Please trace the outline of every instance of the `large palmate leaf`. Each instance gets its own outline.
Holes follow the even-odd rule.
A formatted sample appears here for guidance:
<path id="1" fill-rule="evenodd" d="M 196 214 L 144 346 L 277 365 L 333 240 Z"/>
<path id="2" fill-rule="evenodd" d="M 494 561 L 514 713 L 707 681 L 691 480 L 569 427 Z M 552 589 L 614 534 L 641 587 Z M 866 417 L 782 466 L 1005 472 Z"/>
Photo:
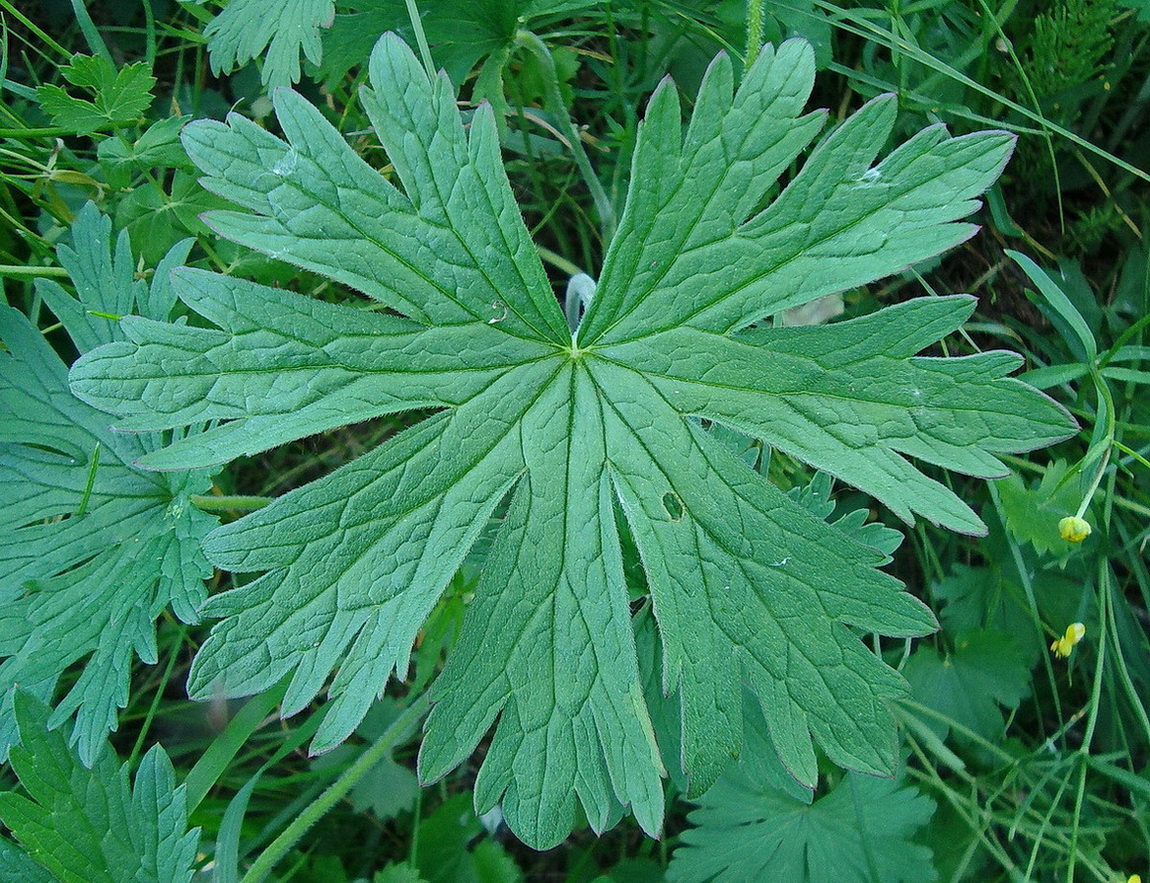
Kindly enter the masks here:
<path id="1" fill-rule="evenodd" d="M 199 542 L 218 521 L 194 508 L 188 498 L 210 486 L 205 472 L 148 473 L 132 463 L 162 443 L 156 435 L 125 435 L 110 430 L 108 416 L 74 397 L 68 387 L 67 368 L 37 328 L 15 309 L 0 305 L 0 336 L 7 350 L 0 353 L 0 759 L 16 738 L 12 704 L 16 684 L 48 700 L 66 667 L 86 658 L 85 668 L 56 709 L 51 722 L 53 728 L 75 713 L 78 722 L 71 736 L 85 762 L 90 764 L 126 701 L 133 656 L 156 662 L 154 621 L 169 607 L 185 622 L 196 622 L 196 609 L 206 596 L 202 579 L 211 572 Z M 168 284 L 168 269 L 186 256 L 189 242 L 175 248 L 158 270 L 151 285 L 136 280 L 126 233 L 109 249 L 110 222 L 89 204 L 80 212 L 72 231 L 73 247 L 57 250 L 78 291 L 75 298 L 57 284 L 42 280 L 36 289 L 82 352 L 123 336 L 115 316 L 133 311 L 164 319 L 176 299 Z"/>
<path id="2" fill-rule="evenodd" d="M 907 455 L 977 475 L 1002 474 L 993 453 L 1031 448 L 1067 435 L 1072 422 L 1053 402 L 1005 375 L 1019 359 L 999 352 L 955 360 L 913 355 L 959 326 L 974 306 L 970 297 L 923 299 L 841 325 L 817 328 L 747 328 L 767 315 L 899 269 L 968 238 L 974 228 L 956 223 L 1003 168 L 1012 140 L 1000 132 L 953 138 L 934 127 L 871 165 L 895 118 L 892 98 L 874 100 L 836 130 L 767 209 L 757 210 L 778 176 L 819 133 L 821 115 L 800 116 L 814 77 L 810 47 L 795 41 L 763 52 L 736 92 L 726 56 L 711 65 L 684 137 L 673 83 L 659 87 L 641 128 L 625 212 L 584 323 L 571 334 L 521 220 L 503 170 L 491 110 L 482 106 L 464 129 L 446 76 L 430 80 L 401 40 L 389 35 L 374 50 L 364 102 L 403 190 L 363 164 L 317 110 L 291 91 L 275 95 L 283 141 L 241 117 L 189 125 L 184 142 L 210 189 L 247 209 L 210 215 L 222 235 L 354 287 L 402 316 L 325 303 L 212 273 L 178 270 L 173 283 L 180 298 L 219 330 L 125 319 L 126 339 L 89 354 L 73 368 L 73 388 L 89 402 L 125 415 L 124 428 L 153 431 L 213 419 L 219 425 L 142 459 L 151 468 L 201 467 L 346 423 L 415 407 L 438 411 L 347 466 L 208 536 L 204 549 L 219 567 L 264 575 L 208 601 L 204 614 L 222 618 L 199 653 L 189 685 L 194 696 L 252 694 L 290 675 L 283 713 L 298 712 L 326 686 L 333 701 L 312 750 L 332 748 L 351 732 L 394 671 L 402 677 L 417 630 L 492 514 L 503 516 L 460 638 L 435 686 L 419 767 L 425 781 L 446 774 L 496 725 L 475 789 L 481 813 L 501 801 L 510 826 L 531 845 L 550 846 L 571 830 L 577 798 L 598 831 L 627 803 L 648 832 L 661 826 L 663 767 L 640 684 L 617 517 L 623 517 L 641 556 L 663 647 L 662 686 L 682 701 L 682 762 L 696 792 L 710 784 L 742 743 L 742 683 L 755 688 L 783 763 L 803 783 L 816 780 L 815 742 L 836 762 L 869 772 L 891 772 L 896 760 L 888 699 L 905 694 L 905 682 L 867 650 L 852 629 L 910 637 L 934 630 L 934 616 L 877 567 L 887 558 L 774 488 L 705 430 L 712 420 L 765 440 L 882 499 L 907 520 L 915 513 L 962 531 L 983 529 L 971 509 L 909 463 Z"/>

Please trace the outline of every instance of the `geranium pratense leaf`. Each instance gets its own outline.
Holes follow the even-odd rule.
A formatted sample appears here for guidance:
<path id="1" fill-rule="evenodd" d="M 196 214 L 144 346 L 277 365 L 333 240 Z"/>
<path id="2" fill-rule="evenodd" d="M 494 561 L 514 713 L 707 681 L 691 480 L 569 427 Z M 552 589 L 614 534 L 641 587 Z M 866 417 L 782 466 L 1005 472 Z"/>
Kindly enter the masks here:
<path id="1" fill-rule="evenodd" d="M 457 406 L 475 397 L 511 367 L 545 356 L 552 349 L 540 343 L 476 329 L 474 323 L 431 327 L 398 317 L 354 310 L 253 283 L 182 267 L 172 273 L 172 284 L 186 304 L 224 330 L 177 327 L 131 316 L 122 323 L 127 340 L 92 353 L 72 374 L 90 403 L 130 416 L 116 426 L 129 431 L 161 430 L 208 420 L 230 421 L 144 456 L 140 463 L 151 468 L 171 469 L 213 465 L 347 423 L 407 409 Z"/>
<path id="2" fill-rule="evenodd" d="M 75 714 L 77 723 L 72 736 L 83 760 L 89 764 L 126 703 L 133 654 L 155 663 L 154 621 L 169 605 L 184 622 L 194 622 L 205 593 L 203 579 L 211 570 L 199 542 L 217 522 L 192 506 L 188 497 L 209 487 L 206 474 L 183 471 L 165 477 L 133 467 L 133 462 L 161 443 L 154 435 L 129 436 L 109 430 L 109 417 L 74 397 L 68 387 L 67 369 L 40 332 L 17 310 L 0 306 L 0 335 L 8 350 L 0 354 L 0 641 L 0 757 L 16 737 L 11 704 L 16 683 L 48 701 L 63 670 L 87 656 L 83 672 L 54 712 L 52 727 Z M 58 250 L 75 283 L 79 300 L 54 283 L 41 280 L 37 292 L 57 314 L 80 351 L 122 336 L 114 315 L 134 309 L 156 317 L 166 316 L 173 301 L 167 286 L 167 268 L 182 261 L 189 243 L 174 248 L 150 286 L 136 280 L 125 234 L 109 252 L 110 222 L 89 205 L 80 212 L 73 229 L 73 247 Z"/>
<path id="3" fill-rule="evenodd" d="M 370 71 L 375 90 L 363 91 L 364 105 L 407 193 L 399 191 L 359 158 L 317 110 L 296 93 L 279 89 L 273 97 L 286 144 L 242 117 L 230 115 L 228 123 L 200 122 L 185 129 L 184 142 L 192 159 L 208 174 L 203 186 L 259 214 L 216 212 L 207 217 L 212 226 L 228 238 L 344 282 L 417 321 L 438 325 L 480 321 L 496 324 L 508 334 L 563 343 L 570 337 L 564 318 L 555 313 L 552 291 L 519 214 L 502 166 L 496 131 L 489 110 L 476 115 L 467 138 L 447 78 L 440 77 L 430 85 L 413 55 L 383 49 L 401 42 L 389 35 L 372 56 Z"/>
<path id="4" fill-rule="evenodd" d="M 662 822 L 661 759 L 641 687 L 619 536 L 625 528 L 640 552 L 662 647 L 660 682 L 682 707 L 681 757 L 694 794 L 709 786 L 742 744 L 745 682 L 764 708 L 779 761 L 807 786 L 817 779 L 816 742 L 837 763 L 889 775 L 898 765 L 889 702 L 907 687 L 851 630 L 912 637 L 935 629 L 934 616 L 879 567 L 892 543 L 852 520 L 832 525 L 766 482 L 705 429 L 706 419 L 755 436 L 879 496 L 906 518 L 913 512 L 971 532 L 981 527 L 971 510 L 904 460 L 908 455 L 977 475 L 1001 474 L 992 454 L 1029 448 L 1072 432 L 1072 421 L 1047 398 L 1002 376 L 1017 360 L 999 353 L 952 360 L 914 357 L 969 316 L 969 298 L 925 300 L 834 327 L 743 329 L 777 311 L 876 277 L 962 241 L 973 229 L 957 223 L 1006 161 L 1011 140 L 1000 132 L 954 139 L 933 128 L 869 167 L 893 120 L 891 102 L 871 103 L 832 134 L 775 202 L 755 215 L 779 174 L 818 133 L 820 115 L 799 116 L 814 78 L 810 48 L 796 41 L 764 50 L 736 92 L 730 63 L 720 56 L 709 71 L 684 140 L 673 85 L 660 86 L 640 130 L 627 208 L 584 325 L 572 336 L 523 225 L 503 170 L 490 108 L 480 107 L 465 130 L 446 76 L 431 80 L 398 37 L 377 44 L 363 100 L 403 190 L 364 164 L 315 108 L 286 90 L 274 96 L 285 141 L 241 118 L 189 125 L 184 141 L 211 189 L 247 210 L 208 216 L 221 234 L 349 285 L 403 315 L 388 316 L 199 272 L 179 271 L 173 284 L 181 299 L 220 330 L 125 321 L 126 339 L 83 357 L 71 374 L 77 394 L 125 416 L 125 429 L 163 429 L 209 419 L 223 423 L 146 459 L 153 466 L 216 462 L 333 426 L 408 408 L 439 410 L 370 453 L 207 537 L 204 550 L 219 567 L 264 575 L 211 599 L 203 612 L 222 618 L 196 659 L 190 685 L 194 696 L 249 694 L 291 677 L 283 713 L 300 711 L 326 686 L 333 700 L 312 750 L 331 748 L 350 734 L 393 672 L 403 676 L 418 629 L 491 516 L 505 512 L 456 646 L 436 683 L 419 764 L 424 781 L 445 775 L 495 727 L 475 788 L 480 812 L 501 802 L 511 828 L 537 848 L 557 844 L 574 825 L 578 801 L 597 831 L 613 822 L 624 803 L 652 834 Z"/>
<path id="5" fill-rule="evenodd" d="M 917 352 L 958 327 L 974 308 L 972 297 L 916 299 L 878 313 L 828 327 L 753 329 L 729 336 L 685 327 L 602 349 L 603 354 L 628 364 L 642 364 L 660 393 L 681 410 L 717 420 L 759 438 L 874 495 L 911 523 L 913 511 L 954 530 L 985 534 L 985 527 L 971 509 L 942 484 L 927 477 L 900 455 L 906 454 L 977 477 L 999 477 L 1007 471 L 992 454 L 1019 449 L 1019 439 L 1032 438 L 1027 447 L 1041 446 L 1066 436 L 1066 412 L 1025 385 L 1002 376 L 1020 363 L 1014 354 L 993 352 L 962 358 L 910 358 Z"/>
<path id="6" fill-rule="evenodd" d="M 813 61 L 808 44 L 790 41 L 749 74 L 732 103 L 730 62 L 721 55 L 705 75 L 693 121 L 682 139 L 677 94 L 666 82 L 652 98 L 634 160 L 633 189 L 619 231 L 606 257 L 597 295 L 579 333 L 583 345 L 612 343 L 682 326 L 725 333 L 790 307 L 885 276 L 960 243 L 977 231 L 973 225 L 951 223 L 977 208 L 974 199 L 996 179 L 1012 151 L 1013 137 L 1003 132 L 949 138 L 941 125 L 924 130 L 873 166 L 872 162 L 894 126 L 896 103 L 893 95 L 878 97 L 849 118 L 819 146 L 796 177 L 766 209 L 747 220 L 778 175 L 817 131 L 817 118 L 793 118 L 812 85 Z"/>
<path id="7" fill-rule="evenodd" d="M 52 872 L 52 879 L 74 883 L 116 883 L 129 880 L 139 883 L 175 883 L 192 880 L 199 830 L 188 831 L 185 787 L 176 787 L 172 765 L 163 749 L 157 745 L 142 758 L 130 787 L 128 763 L 118 768 L 105 743 L 92 768 L 87 770 L 69 748 L 63 734 L 48 731 L 50 709 L 22 690 L 14 702 L 21 744 L 11 750 L 12 766 L 28 794 L 28 798 L 11 791 L 0 793 L 0 816 L 38 864 Z"/>

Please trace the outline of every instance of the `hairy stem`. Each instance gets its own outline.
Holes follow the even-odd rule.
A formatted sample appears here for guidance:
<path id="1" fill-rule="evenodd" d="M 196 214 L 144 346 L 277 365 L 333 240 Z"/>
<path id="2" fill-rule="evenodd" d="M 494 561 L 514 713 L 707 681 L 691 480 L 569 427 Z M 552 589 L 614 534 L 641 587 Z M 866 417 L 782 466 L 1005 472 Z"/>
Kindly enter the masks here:
<path id="1" fill-rule="evenodd" d="M 747 31 L 745 61 L 745 65 L 748 70 L 754 63 L 763 43 L 763 28 L 764 0 L 748 0 L 747 13 Z"/>
<path id="2" fill-rule="evenodd" d="M 393 748 L 409 727 L 427 711 L 430 704 L 426 694 L 421 694 L 396 719 L 376 742 L 370 747 L 325 791 L 298 816 L 263 852 L 244 876 L 240 883 L 261 883 L 266 880 L 277 863 L 282 860 L 307 831 L 329 811 Z"/>

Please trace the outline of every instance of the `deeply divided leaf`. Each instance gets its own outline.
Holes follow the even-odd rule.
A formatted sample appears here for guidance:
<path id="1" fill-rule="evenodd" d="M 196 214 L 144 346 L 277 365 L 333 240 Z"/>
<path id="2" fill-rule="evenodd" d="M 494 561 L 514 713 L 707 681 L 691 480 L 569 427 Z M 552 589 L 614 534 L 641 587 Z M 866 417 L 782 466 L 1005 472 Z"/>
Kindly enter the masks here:
<path id="1" fill-rule="evenodd" d="M 419 763 L 424 781 L 446 775 L 494 728 L 475 788 L 480 813 L 501 802 L 511 828 L 537 848 L 557 844 L 575 824 L 579 804 L 596 831 L 614 822 L 623 803 L 652 834 L 663 822 L 662 762 L 640 680 L 620 536 L 637 547 L 659 632 L 661 689 L 681 702 L 680 764 L 696 794 L 711 784 L 742 744 L 745 683 L 761 705 L 780 761 L 800 783 L 816 781 L 816 744 L 836 763 L 887 775 L 897 766 L 890 699 L 906 694 L 905 681 L 865 647 L 858 632 L 912 637 L 935 629 L 933 614 L 880 569 L 891 542 L 852 518 L 833 524 L 764 480 L 707 429 L 719 424 L 759 439 L 876 496 L 907 521 L 916 514 L 964 532 L 984 529 L 970 508 L 908 458 L 983 477 L 1003 474 L 994 454 L 1029 449 L 1068 435 L 1073 423 L 1050 399 L 1005 376 L 1019 360 L 1001 352 L 950 360 L 915 355 L 961 325 L 973 306 L 969 297 L 920 300 L 827 328 L 770 328 L 755 324 L 781 310 L 881 277 L 965 240 L 975 229 L 961 222 L 1007 161 L 1012 139 L 1000 132 L 953 138 L 933 127 L 875 162 L 895 119 L 892 99 L 874 100 L 823 141 L 797 175 L 769 202 L 776 180 L 819 133 L 821 115 L 800 115 L 813 81 L 812 51 L 799 41 L 765 49 L 736 91 L 729 59 L 712 63 L 685 134 L 673 83 L 660 86 L 641 125 L 625 212 L 584 322 L 572 336 L 522 221 L 504 173 L 491 108 L 479 107 L 465 128 L 446 75 L 430 80 L 405 44 L 389 35 L 376 46 L 362 100 L 395 172 L 395 183 L 364 164 L 317 109 L 291 91 L 274 96 L 283 140 L 240 117 L 189 125 L 183 139 L 208 188 L 242 207 L 207 217 L 220 234 L 348 285 L 399 315 L 326 302 L 200 271 L 177 271 L 172 283 L 181 301 L 217 328 L 126 320 L 123 339 L 86 355 L 72 370 L 73 389 L 90 402 L 123 415 L 122 429 L 157 431 L 213 420 L 213 428 L 144 457 L 152 468 L 207 466 L 342 424 L 415 408 L 436 411 L 350 464 L 209 535 L 204 550 L 216 566 L 261 576 L 211 599 L 202 612 L 221 619 L 198 655 L 189 684 L 195 696 L 250 694 L 289 678 L 283 713 L 299 712 L 325 688 L 333 701 L 312 747 L 325 751 L 349 736 L 393 674 L 403 677 L 420 626 L 492 516 L 502 519 L 456 646 L 436 684 Z"/>
<path id="2" fill-rule="evenodd" d="M 68 387 L 67 367 L 37 329 L 20 311 L 0 306 L 0 336 L 7 349 L 0 353 L 0 628 L 0 757 L 5 756 L 16 735 L 11 703 L 16 684 L 49 701 L 63 671 L 81 660 L 85 665 L 52 716 L 53 727 L 75 714 L 74 739 L 85 762 L 91 762 L 109 730 L 116 729 L 118 709 L 126 705 L 133 658 L 156 662 L 155 621 L 169 607 L 184 622 L 194 622 L 205 595 L 203 578 L 211 572 L 199 542 L 217 522 L 191 505 L 190 496 L 208 489 L 204 472 L 154 473 L 139 469 L 134 462 L 162 443 L 156 435 L 113 433 L 108 416 L 73 396 Z M 169 268 L 183 259 L 189 244 L 178 245 L 159 268 L 151 285 L 136 281 L 126 234 L 109 250 L 110 222 L 90 205 L 81 211 L 73 228 L 72 245 L 58 251 L 76 286 L 75 297 L 53 282 L 42 281 L 37 289 L 82 353 L 123 336 L 114 317 L 134 311 L 158 318 L 167 316 L 174 299 L 167 282 Z"/>
<path id="3" fill-rule="evenodd" d="M 914 835 L 930 821 L 936 805 L 904 779 L 886 780 L 848 772 L 830 792 L 816 798 L 799 788 L 781 766 L 756 714 L 748 721 L 746 754 L 697 802 L 701 805 L 688 818 L 696 826 L 684 832 L 666 876 L 675 883 L 701 883 L 712 881 L 786 880 L 801 883 L 869 883 L 880 880 L 892 883 L 928 883 L 937 879 L 930 849 L 914 841 Z"/>
<path id="4" fill-rule="evenodd" d="M 270 87 L 285 86 L 300 80 L 300 51 L 312 63 L 318 65 L 322 60 L 321 30 L 331 26 L 336 11 L 332 0 L 233 0 L 205 28 L 212 69 L 216 72 L 229 71 L 256 58 L 267 49 L 262 72 L 262 82 Z"/>

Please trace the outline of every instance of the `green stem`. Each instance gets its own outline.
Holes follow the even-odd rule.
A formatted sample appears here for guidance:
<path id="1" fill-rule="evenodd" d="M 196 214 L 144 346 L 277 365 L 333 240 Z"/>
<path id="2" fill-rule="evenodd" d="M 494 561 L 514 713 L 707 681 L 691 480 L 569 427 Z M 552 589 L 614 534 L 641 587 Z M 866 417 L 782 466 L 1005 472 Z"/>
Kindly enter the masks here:
<path id="1" fill-rule="evenodd" d="M 573 276 L 584 271 L 575 264 L 557 253 L 542 246 L 536 245 L 536 250 L 541 259 L 565 273 L 569 276 Z"/>
<path id="2" fill-rule="evenodd" d="M 13 127 L 0 128 L 0 138 L 26 139 L 47 138 L 53 138 L 76 135 L 91 135 L 113 130 L 137 127 L 139 120 L 108 121 L 91 131 L 78 132 L 76 129 L 67 127 Z"/>
<path id="3" fill-rule="evenodd" d="M 1065 879 L 1069 883 L 1073 883 L 1075 867 L 1078 857 L 1078 848 L 1083 804 L 1085 796 L 1088 765 L 1093 737 L 1099 718 L 1101 693 L 1108 646 L 1108 630 L 1106 625 L 1110 616 L 1108 611 L 1110 599 L 1107 565 L 1104 559 L 1099 562 L 1098 582 L 1099 634 L 1097 649 L 1097 659 L 1085 727 L 1078 752 L 1080 767 L 1070 830 L 1070 850 Z"/>
<path id="4" fill-rule="evenodd" d="M 545 43 L 533 32 L 521 30 L 515 36 L 515 44 L 531 51 L 538 61 L 542 69 L 548 109 L 555 117 L 555 121 L 565 132 L 577 167 L 591 193 L 600 225 L 601 236 L 605 247 L 609 243 L 615 233 L 616 221 L 613 206 L 601 182 L 595 173 L 585 151 L 578 131 L 563 101 L 553 57 Z"/>
<path id="5" fill-rule="evenodd" d="M 175 664 L 181 656 L 180 650 L 189 627 L 181 622 L 177 638 L 172 643 L 172 648 L 168 655 L 168 661 L 159 683 L 155 690 L 154 697 L 144 718 L 129 758 L 130 765 L 134 768 L 158 711 L 168 685 L 171 679 Z"/>
<path id="6" fill-rule="evenodd" d="M 236 510 L 243 510 L 254 511 L 268 505 L 275 499 L 271 497 L 236 495 L 197 495 L 189 496 L 191 503 L 202 511 L 212 513 L 218 513 Z"/>
<path id="7" fill-rule="evenodd" d="M 278 862 L 282 860 L 308 830 L 333 808 L 396 744 L 410 726 L 428 710 L 430 704 L 426 693 L 419 695 L 393 722 L 378 740 L 370 747 L 325 791 L 298 816 L 263 852 L 243 877 L 240 883 L 261 883 L 266 880 Z"/>
<path id="8" fill-rule="evenodd" d="M 99 463 L 99 459 L 101 448 L 101 443 L 97 441 L 89 461 L 89 466 L 84 490 L 78 507 L 76 513 L 77 518 L 83 516 L 86 512 L 92 492 Z"/>
<path id="9" fill-rule="evenodd" d="M 436 73 L 428 42 L 422 26 L 422 21 L 415 0 L 405 0 L 408 13 L 423 63 L 429 79 L 434 81 Z"/>
<path id="10" fill-rule="evenodd" d="M 61 55 L 66 59 L 70 59 L 73 53 L 54 40 L 33 22 L 17 10 L 9 0 L 0 0 L 0 9 L 6 12 L 22 25 L 27 28 L 50 48 Z"/>
<path id="11" fill-rule="evenodd" d="M 1018 544 L 1011 539 L 1008 543 L 1011 556 L 1026 596 L 1028 611 L 1038 635 L 1042 636 L 1045 631 L 1037 603 L 1030 572 L 1024 560 Z M 1060 696 L 1050 654 L 1044 652 L 1043 661 L 1057 717 L 1063 719 Z M 987 486 L 998 517 L 1008 538 L 1010 533 L 1006 530 L 1005 511 L 995 482 L 988 482 Z"/>
<path id="12" fill-rule="evenodd" d="M 756 60 L 763 43 L 763 26 L 764 0 L 748 0 L 747 15 L 747 30 L 745 64 L 746 69 L 750 68 Z"/>
<path id="13" fill-rule="evenodd" d="M 68 278 L 68 271 L 61 267 L 38 266 L 0 265 L 0 278 L 37 278 L 41 277 L 58 278 Z"/>

